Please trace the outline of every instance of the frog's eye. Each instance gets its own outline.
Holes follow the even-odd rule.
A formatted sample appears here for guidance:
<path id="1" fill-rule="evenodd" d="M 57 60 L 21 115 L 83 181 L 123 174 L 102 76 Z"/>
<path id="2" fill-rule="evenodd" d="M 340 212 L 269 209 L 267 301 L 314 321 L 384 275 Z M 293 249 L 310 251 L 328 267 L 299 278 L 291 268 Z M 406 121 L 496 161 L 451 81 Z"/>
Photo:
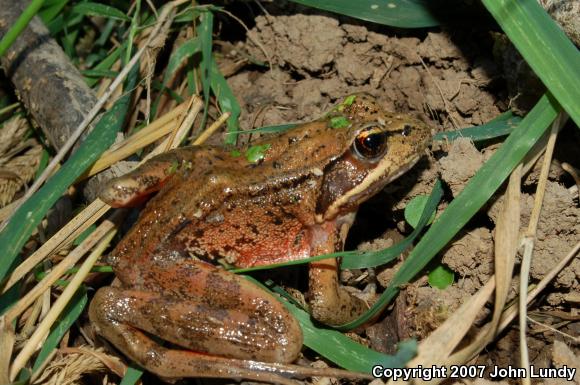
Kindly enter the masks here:
<path id="1" fill-rule="evenodd" d="M 360 130 L 355 139 L 352 146 L 355 154 L 359 157 L 366 160 L 375 160 L 383 156 L 387 150 L 387 133 L 377 124 L 373 124 Z"/>

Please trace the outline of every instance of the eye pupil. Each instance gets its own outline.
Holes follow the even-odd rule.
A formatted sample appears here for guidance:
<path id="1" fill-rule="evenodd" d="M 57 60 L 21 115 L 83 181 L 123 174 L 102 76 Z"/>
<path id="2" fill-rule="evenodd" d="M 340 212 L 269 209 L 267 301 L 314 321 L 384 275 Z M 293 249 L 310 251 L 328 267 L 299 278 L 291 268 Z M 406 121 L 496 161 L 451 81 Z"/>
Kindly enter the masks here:
<path id="1" fill-rule="evenodd" d="M 405 124 L 402 131 L 402 135 L 404 136 L 408 136 L 410 134 L 411 130 L 411 126 L 407 124 Z"/>
<path id="2" fill-rule="evenodd" d="M 384 131 L 377 127 L 370 127 L 360 131 L 353 144 L 355 152 L 359 157 L 370 160 L 376 159 L 382 156 L 387 150 L 387 136 Z"/>

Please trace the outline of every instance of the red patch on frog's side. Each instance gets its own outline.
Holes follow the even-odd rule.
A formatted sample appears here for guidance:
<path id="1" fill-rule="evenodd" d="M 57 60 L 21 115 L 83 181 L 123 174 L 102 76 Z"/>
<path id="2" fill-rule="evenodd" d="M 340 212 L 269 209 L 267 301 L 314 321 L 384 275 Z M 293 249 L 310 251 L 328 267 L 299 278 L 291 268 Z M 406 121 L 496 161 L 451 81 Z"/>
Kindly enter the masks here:
<path id="1" fill-rule="evenodd" d="M 223 218 L 214 222 L 205 220 L 194 221 L 176 236 L 176 241 L 183 244 L 189 253 L 213 260 L 220 258 L 225 258 L 227 262 L 241 268 L 278 263 L 310 257 L 311 247 L 311 233 L 306 225 L 286 209 L 275 206 L 269 209 L 253 205 L 244 207 L 237 207 L 231 210 L 224 210 Z"/>

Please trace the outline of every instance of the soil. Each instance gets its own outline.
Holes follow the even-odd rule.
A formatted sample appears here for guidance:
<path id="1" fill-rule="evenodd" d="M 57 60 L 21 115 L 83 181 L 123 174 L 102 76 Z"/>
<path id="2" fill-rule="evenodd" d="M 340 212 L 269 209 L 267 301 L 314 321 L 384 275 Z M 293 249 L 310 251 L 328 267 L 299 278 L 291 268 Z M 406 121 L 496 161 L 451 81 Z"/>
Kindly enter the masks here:
<path id="1" fill-rule="evenodd" d="M 506 65 L 520 59 L 510 50 L 508 59 L 497 51 L 508 52 L 503 38 L 484 29 L 397 31 L 323 13 L 315 14 L 302 14 L 257 16 L 245 39 L 223 51 L 225 61 L 243 57 L 254 63 L 270 63 L 269 67 L 256 64 L 244 67 L 227 79 L 242 107 L 241 124 L 243 129 L 310 120 L 322 114 L 342 96 L 363 91 L 372 94 L 391 110 L 413 114 L 430 124 L 435 132 L 451 130 L 486 123 L 511 106 L 522 113 L 542 91 L 541 85 L 521 94 L 522 84 L 541 84 L 535 79 L 518 81 L 519 74 L 503 71 Z M 425 278 L 419 278 L 404 289 L 392 310 L 378 323 L 368 328 L 362 336 L 366 343 L 379 351 L 392 352 L 394 343 L 403 338 L 415 337 L 421 340 L 436 328 L 468 298 L 486 283 L 494 272 L 494 231 L 501 200 L 492 201 L 466 226 L 441 255 L 441 261 L 455 272 L 455 282 L 445 290 L 430 287 Z M 439 210 L 443 210 L 451 199 L 459 194 L 469 180 L 500 145 L 492 142 L 476 146 L 466 138 L 436 148 L 410 172 L 386 188 L 384 192 L 361 209 L 348 244 L 366 250 L 383 249 L 410 232 L 402 217 L 402 209 L 412 197 L 430 192 L 436 178 L 441 178 L 446 188 L 446 197 Z M 579 136 L 576 129 L 570 127 L 561 134 L 549 179 L 538 231 L 530 282 L 538 282 L 580 239 L 580 212 L 578 197 L 572 178 L 559 167 L 561 160 L 580 167 L 572 142 L 577 147 Z M 556 278 L 540 300 L 530 310 L 530 317 L 562 332 L 558 334 L 532 322 L 528 333 L 531 364 L 541 367 L 569 363 L 578 367 L 579 345 L 563 334 L 577 337 L 579 333 L 580 259 L 575 258 Z M 504 366 L 519 364 L 517 327 L 510 327 L 476 359 L 479 364 Z M 539 171 L 537 166 L 525 178 L 522 200 L 522 229 L 527 228 Z M 380 269 L 362 281 L 384 289 L 401 261 Z M 343 280 L 356 279 L 358 272 L 343 273 Z M 509 298 L 516 297 L 518 281 L 516 276 Z M 377 214 L 388 221 L 375 228 Z M 488 384 L 488 380 L 457 382 L 467 384 Z M 478 323 L 491 313 L 483 311 L 478 318 Z"/>

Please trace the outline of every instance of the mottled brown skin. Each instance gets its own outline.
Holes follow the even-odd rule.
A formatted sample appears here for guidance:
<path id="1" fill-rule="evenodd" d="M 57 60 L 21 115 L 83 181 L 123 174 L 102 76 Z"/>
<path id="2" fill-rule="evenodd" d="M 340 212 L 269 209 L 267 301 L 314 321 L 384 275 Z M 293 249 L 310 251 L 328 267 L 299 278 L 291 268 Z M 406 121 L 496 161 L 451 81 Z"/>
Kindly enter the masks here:
<path id="1" fill-rule="evenodd" d="M 424 152 L 430 139 L 430 129 L 412 117 L 384 112 L 372 97 L 362 94 L 348 97 L 324 117 L 253 145 L 269 145 L 262 160 L 250 163 L 241 149 L 241 157 L 223 148 L 205 146 L 182 148 L 155 158 L 131 173 L 111 181 L 102 191 L 101 198 L 114 206 L 127 206 L 153 191 L 160 190 L 143 211 L 137 223 L 117 246 L 109 258 L 122 284 L 121 288 L 104 288 L 98 291 L 91 305 L 90 316 L 98 331 L 122 351 L 147 369 L 165 377 L 199 376 L 262 379 L 259 373 L 278 372 L 288 374 L 288 367 L 265 363 L 290 363 L 297 357 L 302 346 L 301 327 L 279 301 L 247 280 L 207 263 L 222 259 L 233 266 L 248 267 L 299 259 L 342 250 L 344 239 L 360 204 L 412 166 Z M 321 322 L 336 326 L 351 321 L 367 309 L 367 305 L 344 290 L 339 284 L 336 258 L 310 264 L 308 296 L 312 315 Z M 386 141 L 386 150 L 366 158 L 352 144 L 370 130 L 379 130 Z M 187 350 L 161 347 L 142 332 L 146 332 Z"/>

